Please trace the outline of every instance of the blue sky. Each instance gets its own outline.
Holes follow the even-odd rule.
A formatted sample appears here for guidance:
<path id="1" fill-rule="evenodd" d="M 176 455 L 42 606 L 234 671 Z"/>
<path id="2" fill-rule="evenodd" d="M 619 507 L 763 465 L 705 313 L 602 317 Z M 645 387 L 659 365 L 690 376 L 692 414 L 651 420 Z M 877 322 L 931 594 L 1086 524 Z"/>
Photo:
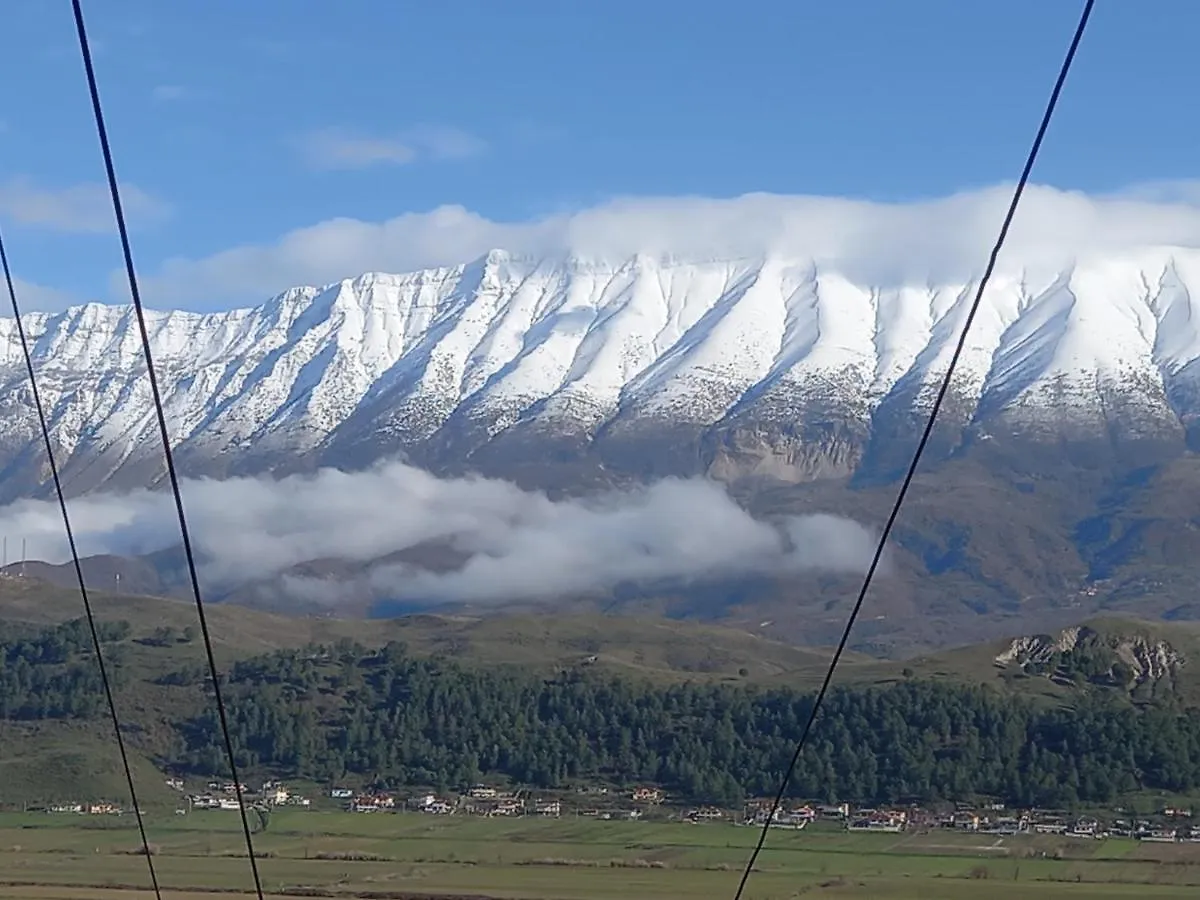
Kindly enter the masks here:
<path id="1" fill-rule="evenodd" d="M 119 173 L 128 186 L 135 255 L 155 305 L 206 308 L 257 303 L 295 281 L 349 275 L 360 260 L 380 267 L 424 258 L 344 246 L 381 240 L 375 230 L 352 227 L 456 204 L 490 222 L 521 222 L 592 207 L 618 197 L 698 195 L 724 198 L 757 191 L 909 201 L 1010 181 L 1016 175 L 1082 4 L 1073 0 L 1015 0 L 993 5 L 949 0 L 740 0 L 737 4 L 675 0 L 440 0 L 436 3 L 407 0 L 89 0 L 85 5 Z M 10 0 L 0 78 L 9 87 L 0 106 L 0 221 L 30 305 L 53 307 L 74 298 L 119 299 L 113 276 L 120 259 L 100 184 L 102 172 L 67 0 Z M 1044 184 L 1101 193 L 1140 183 L 1188 181 L 1196 177 L 1199 120 L 1189 112 L 1197 79 L 1192 55 L 1200 8 L 1188 0 L 1099 4 L 1034 179 Z M 268 258 L 236 248 L 276 247 L 290 232 L 327 224 Z"/>

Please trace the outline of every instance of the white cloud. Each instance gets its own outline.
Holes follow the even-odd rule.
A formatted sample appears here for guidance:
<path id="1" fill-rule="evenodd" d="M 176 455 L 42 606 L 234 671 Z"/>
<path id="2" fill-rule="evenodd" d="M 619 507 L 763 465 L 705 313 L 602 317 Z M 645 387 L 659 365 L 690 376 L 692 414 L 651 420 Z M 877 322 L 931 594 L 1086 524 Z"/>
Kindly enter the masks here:
<path id="1" fill-rule="evenodd" d="M 152 89 L 151 96 L 153 100 L 160 102 L 174 102 L 189 99 L 196 95 L 193 91 L 181 85 L 165 84 L 156 86 Z"/>
<path id="2" fill-rule="evenodd" d="M 478 138 L 462 130 L 446 126 L 419 126 L 397 134 L 385 136 L 370 136 L 336 128 L 325 129 L 309 133 L 296 143 L 309 166 L 318 169 L 331 170 L 344 169 L 359 169 L 381 164 L 404 165 L 422 158 L 439 160 L 460 159 L 475 155 L 483 151 L 485 144 Z"/>
<path id="3" fill-rule="evenodd" d="M 1110 196 L 1116 198 L 1155 204 L 1181 204 L 1200 206 L 1200 179 L 1182 179 L 1180 180 L 1163 180 L 1144 182 L 1131 185 Z"/>
<path id="4" fill-rule="evenodd" d="M 621 582 L 666 579 L 696 579 L 814 569 L 862 571 L 873 547 L 871 535 L 856 523 L 830 516 L 797 516 L 772 525 L 750 517 L 714 482 L 666 480 L 644 488 L 581 499 L 554 500 L 503 481 L 478 478 L 441 479 L 403 464 L 391 463 L 366 472 L 349 474 L 334 470 L 276 480 L 191 481 L 184 484 L 186 507 L 206 586 L 217 591 L 276 576 L 298 563 L 326 557 L 364 563 L 430 541 L 447 542 L 467 559 L 457 571 L 437 573 L 396 566 L 376 569 L 368 581 L 377 598 L 486 602 L 501 599 L 546 598 L 611 588 Z M 177 528 L 168 494 L 140 491 L 121 495 L 94 493 L 71 501 L 71 515 L 83 553 L 144 554 L 175 544 Z M 30 557 L 62 562 L 67 556 L 56 507 L 51 502 L 24 500 L 0 509 L 0 532 L 27 538 Z M 283 583 L 298 600 L 339 593 L 339 586 L 312 579 L 291 579 Z"/>
<path id="5" fill-rule="evenodd" d="M 463 159 L 479 155 L 487 149 L 487 144 L 480 138 L 463 130 L 449 126 L 429 125 L 420 125 L 406 132 L 407 139 L 418 147 L 424 155 L 437 160 L 448 160 Z"/>
<path id="6" fill-rule="evenodd" d="M 88 183 L 59 188 L 42 187 L 27 177 L 19 176 L 0 184 L 0 215 L 19 224 L 66 232 L 91 233 L 106 233 L 116 230 L 108 187 L 99 183 Z M 132 184 L 126 183 L 121 186 L 122 203 L 131 225 L 143 224 L 164 219 L 170 215 L 170 206 Z"/>
<path id="7" fill-rule="evenodd" d="M 22 313 L 39 312 L 59 312 L 72 306 L 79 305 L 85 301 L 77 295 L 70 292 L 14 278 L 14 286 Z M 0 316 L 11 316 L 9 300 L 5 289 L 5 299 Z"/>
<path id="8" fill-rule="evenodd" d="M 397 164 L 407 164 L 416 158 L 416 150 L 405 142 L 395 138 L 376 138 L 350 134 L 337 129 L 328 129 L 307 134 L 299 143 L 306 161 L 311 167 L 319 169 L 358 169 L 382 163 Z"/>
<path id="9" fill-rule="evenodd" d="M 425 267 L 464 263 L 498 247 L 519 254 L 547 255 L 568 254 L 591 258 L 624 259 L 638 253 L 679 258 L 760 256 L 773 253 L 808 260 L 863 284 L 885 287 L 898 284 L 963 283 L 981 271 L 1010 198 L 1011 187 L 1001 186 L 918 202 L 885 203 L 830 197 L 754 194 L 731 199 L 681 198 L 623 198 L 580 211 L 515 222 L 498 222 L 454 205 L 422 213 L 407 213 L 379 223 L 337 218 L 287 233 L 273 243 L 241 246 L 201 259 L 171 258 L 147 282 L 147 294 L 155 305 L 206 308 L 253 305 L 282 290 L 298 284 L 322 285 L 369 271 L 403 272 Z M 1001 270 L 1058 268 L 1087 255 L 1123 253 L 1146 247 L 1200 247 L 1200 207 L 1186 182 L 1125 194 L 1093 196 L 1041 186 L 1028 188 L 1001 260 Z"/>

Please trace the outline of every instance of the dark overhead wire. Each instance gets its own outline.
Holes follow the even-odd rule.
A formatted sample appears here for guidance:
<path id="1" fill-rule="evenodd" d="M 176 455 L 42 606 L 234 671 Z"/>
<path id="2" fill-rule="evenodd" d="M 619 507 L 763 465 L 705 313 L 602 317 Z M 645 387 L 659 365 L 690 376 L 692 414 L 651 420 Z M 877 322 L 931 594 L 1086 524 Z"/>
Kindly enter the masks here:
<path id="1" fill-rule="evenodd" d="M 1091 14 L 1095 0 L 1087 0 L 1047 104 L 1000 230 L 977 288 L 963 327 L 914 454 L 883 529 L 862 584 L 794 752 L 740 881 L 733 900 L 741 900 L 747 882 L 757 860 L 800 758 L 883 555 L 886 544 L 935 426 L 937 417 L 951 385 L 953 375 L 964 349 L 967 337 L 1007 236 Z"/>
<path id="2" fill-rule="evenodd" d="M 136 820 L 153 890 L 157 900 L 162 900 L 161 893 L 127 751 L 90 598 L 82 570 L 81 562 L 56 460 L 46 415 L 39 390 L 28 339 L 23 323 L 21 310 L 2 235 L 0 235 L 0 260 L 23 355 L 42 438 L 87 621 L 98 668 L 112 723 Z"/>
<path id="3" fill-rule="evenodd" d="M 256 859 L 250 825 L 237 766 L 211 638 L 205 614 L 194 555 L 160 390 L 155 370 L 148 332 L 121 199 L 80 0 L 71 0 L 79 44 L 89 90 L 97 134 L 101 147 L 113 209 L 120 238 L 133 307 L 136 315 L 170 485 L 174 500 L 189 577 L 207 657 L 215 701 L 242 823 L 244 836 L 258 900 L 263 900 L 263 890 Z"/>

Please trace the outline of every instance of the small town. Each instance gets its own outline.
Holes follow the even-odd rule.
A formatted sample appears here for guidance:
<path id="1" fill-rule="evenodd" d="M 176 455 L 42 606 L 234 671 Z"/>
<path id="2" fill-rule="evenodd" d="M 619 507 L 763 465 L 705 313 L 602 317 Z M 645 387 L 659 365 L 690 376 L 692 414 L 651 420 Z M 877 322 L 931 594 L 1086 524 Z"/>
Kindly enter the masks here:
<path id="1" fill-rule="evenodd" d="M 273 779 L 257 787 L 240 785 L 243 802 L 249 808 L 290 808 L 335 810 L 364 814 L 409 812 L 435 816 L 455 815 L 494 818 L 575 816 L 603 820 L 635 820 L 676 821 L 687 824 L 716 823 L 763 827 L 773 804 L 770 799 L 751 799 L 739 810 L 678 804 L 657 787 L 639 787 L 628 790 L 589 786 L 555 794 L 479 784 L 457 793 L 421 792 L 405 795 L 394 792 L 331 787 L 317 803 Z M 1121 808 L 1078 816 L 1062 810 L 1008 809 L 1003 803 L 972 804 L 958 803 L 939 808 L 917 806 L 862 807 L 847 803 L 784 803 L 771 818 L 771 828 L 800 830 L 816 823 L 853 832 L 930 832 L 938 829 L 995 836 L 1053 835 L 1084 840 L 1100 840 L 1112 837 L 1164 843 L 1200 843 L 1200 819 L 1191 808 L 1164 806 L 1151 816 L 1136 816 Z M 182 796 L 176 815 L 209 810 L 238 811 L 237 787 L 231 782 L 210 782 L 201 790 L 189 794 L 182 779 L 170 778 L 165 783 Z M 44 806 L 47 813 L 91 815 L 122 815 L 126 810 L 110 802 L 74 802 Z"/>

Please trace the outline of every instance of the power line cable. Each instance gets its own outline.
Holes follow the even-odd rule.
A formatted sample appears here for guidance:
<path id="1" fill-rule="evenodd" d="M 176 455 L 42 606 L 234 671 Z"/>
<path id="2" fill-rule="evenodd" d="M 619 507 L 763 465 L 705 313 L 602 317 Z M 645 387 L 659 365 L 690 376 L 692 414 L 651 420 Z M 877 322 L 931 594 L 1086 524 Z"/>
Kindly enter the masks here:
<path id="1" fill-rule="evenodd" d="M 253 845 L 252 834 L 238 770 L 209 629 L 206 618 L 194 555 L 160 390 L 155 370 L 146 321 L 117 179 L 80 0 L 71 0 L 80 49 L 89 90 L 97 134 L 101 147 L 112 204 L 120 239 L 132 302 L 137 321 L 171 489 L 173 495 L 190 582 L 206 652 L 218 715 L 242 823 L 244 836 L 258 900 L 263 900 L 263 889 Z"/>
<path id="2" fill-rule="evenodd" d="M 94 652 L 116 739 L 148 869 L 156 900 L 162 900 L 161 893 L 127 751 L 90 598 L 55 456 L 49 428 L 39 389 L 28 338 L 23 324 L 21 310 L 2 234 L 0 234 L 0 260 L 16 325 L 36 411 L 54 487 L 90 632 Z"/>
<path id="3" fill-rule="evenodd" d="M 1091 14 L 1095 0 L 1087 0 L 1057 78 L 998 235 L 985 268 L 919 442 L 881 534 L 862 584 L 794 752 L 740 881 L 733 900 L 741 900 L 744 890 L 782 801 L 825 697 L 883 555 L 889 537 L 933 431 L 942 405 L 951 385 L 953 375 L 963 352 L 969 332 L 1007 236 Z"/>

